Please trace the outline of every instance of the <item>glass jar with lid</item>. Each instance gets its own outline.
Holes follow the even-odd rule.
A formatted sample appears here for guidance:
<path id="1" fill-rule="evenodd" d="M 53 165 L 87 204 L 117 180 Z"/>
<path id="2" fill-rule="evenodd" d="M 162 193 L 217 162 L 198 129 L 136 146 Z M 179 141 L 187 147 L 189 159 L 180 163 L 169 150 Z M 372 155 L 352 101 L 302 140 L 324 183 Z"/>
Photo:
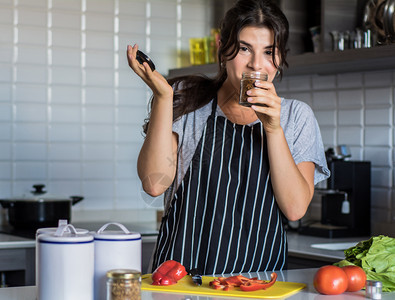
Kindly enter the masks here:
<path id="1" fill-rule="evenodd" d="M 106 275 L 107 278 L 106 283 L 106 300 L 141 300 L 141 275 L 140 271 L 136 270 L 126 269 L 115 269 L 107 272 Z"/>

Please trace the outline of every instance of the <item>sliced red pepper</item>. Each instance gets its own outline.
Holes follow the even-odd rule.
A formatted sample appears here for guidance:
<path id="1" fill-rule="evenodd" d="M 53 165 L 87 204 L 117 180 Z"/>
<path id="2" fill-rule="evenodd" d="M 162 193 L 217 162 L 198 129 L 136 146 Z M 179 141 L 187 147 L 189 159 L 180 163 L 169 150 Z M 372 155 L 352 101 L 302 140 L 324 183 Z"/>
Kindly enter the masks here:
<path id="1" fill-rule="evenodd" d="M 173 260 L 169 260 L 164 262 L 153 272 L 152 277 L 152 281 L 153 279 L 152 285 L 170 285 L 175 284 L 187 274 L 185 267 L 178 262 Z"/>
<path id="2" fill-rule="evenodd" d="M 277 274 L 276 273 L 272 273 L 271 275 L 271 279 L 270 281 L 256 280 L 251 280 L 240 285 L 240 289 L 243 291 L 254 291 L 264 289 L 266 289 L 272 286 L 275 282 L 277 278 Z"/>
<path id="3" fill-rule="evenodd" d="M 270 281 L 258 280 L 257 277 L 252 278 L 248 278 L 241 275 L 234 276 L 228 277 L 219 277 L 208 284 L 215 289 L 227 291 L 239 286 L 242 291 L 253 291 L 262 289 L 266 289 L 273 285 L 277 278 L 277 274 L 272 272 Z"/>
<path id="4" fill-rule="evenodd" d="M 245 282 L 249 281 L 250 279 L 241 275 L 236 275 L 238 276 L 233 276 L 226 278 L 223 279 L 223 281 L 227 283 L 229 285 L 235 286 L 239 286 Z"/>

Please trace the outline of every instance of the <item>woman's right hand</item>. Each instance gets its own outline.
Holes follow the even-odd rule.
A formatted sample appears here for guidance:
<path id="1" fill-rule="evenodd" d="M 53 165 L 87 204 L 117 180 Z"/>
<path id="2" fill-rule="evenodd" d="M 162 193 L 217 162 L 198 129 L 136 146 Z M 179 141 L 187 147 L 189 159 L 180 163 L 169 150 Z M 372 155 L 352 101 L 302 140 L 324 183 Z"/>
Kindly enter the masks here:
<path id="1" fill-rule="evenodd" d="M 141 64 L 137 61 L 136 56 L 138 48 L 137 43 L 133 47 L 130 45 L 127 46 L 127 54 L 128 64 L 139 77 L 149 86 L 153 93 L 155 98 L 169 97 L 173 98 L 173 91 L 172 87 L 168 84 L 167 80 L 157 71 L 152 71 L 147 62 Z"/>

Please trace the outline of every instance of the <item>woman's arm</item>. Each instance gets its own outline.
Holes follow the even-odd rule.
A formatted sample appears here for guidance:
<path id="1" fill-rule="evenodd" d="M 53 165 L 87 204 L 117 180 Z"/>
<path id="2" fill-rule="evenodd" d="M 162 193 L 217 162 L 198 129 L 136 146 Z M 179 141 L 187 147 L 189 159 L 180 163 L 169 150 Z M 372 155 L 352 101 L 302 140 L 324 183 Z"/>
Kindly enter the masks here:
<path id="1" fill-rule="evenodd" d="M 274 192 L 278 204 L 283 213 L 290 221 L 294 221 L 303 217 L 306 212 L 314 193 L 314 172 L 315 166 L 313 162 L 302 162 L 296 165 L 290 151 L 282 129 L 278 131 L 279 132 L 267 134 L 268 152 L 270 164 L 271 179 Z"/>
<path id="2" fill-rule="evenodd" d="M 173 90 L 164 77 L 156 71 L 152 71 L 146 62 L 142 66 L 136 59 L 136 53 L 138 48 L 135 44 L 134 48 L 128 45 L 127 54 L 129 65 L 133 70 L 152 90 L 154 99 L 153 101 L 147 134 L 139 154 L 137 166 L 139 176 L 145 192 L 152 196 L 157 196 L 163 193 L 170 185 L 175 177 L 177 162 L 177 135 L 172 131 L 173 115 Z"/>
<path id="3" fill-rule="evenodd" d="M 313 162 L 302 162 L 296 165 L 290 151 L 282 128 L 280 124 L 281 102 L 281 98 L 277 96 L 274 86 L 271 82 L 266 82 L 263 81 L 255 83 L 259 89 L 253 89 L 248 92 L 251 97 L 249 102 L 264 104 L 267 106 L 252 106 L 263 124 L 267 138 L 267 143 L 270 166 L 271 180 L 277 203 L 284 214 L 291 221 L 297 220 L 304 216 L 311 201 L 314 191 L 314 172 L 315 166 Z"/>

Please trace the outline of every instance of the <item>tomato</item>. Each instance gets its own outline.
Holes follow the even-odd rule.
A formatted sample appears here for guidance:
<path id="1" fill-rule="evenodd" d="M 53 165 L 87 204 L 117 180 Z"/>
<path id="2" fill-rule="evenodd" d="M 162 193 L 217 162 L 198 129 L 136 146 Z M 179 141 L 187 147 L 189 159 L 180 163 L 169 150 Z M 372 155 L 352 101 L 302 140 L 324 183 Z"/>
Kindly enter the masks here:
<path id="1" fill-rule="evenodd" d="M 348 266 L 342 267 L 343 270 L 346 274 L 348 278 L 348 286 L 347 291 L 349 292 L 353 292 L 361 290 L 365 285 L 366 280 L 367 278 L 365 273 L 363 269 L 357 266 L 350 265 Z"/>
<path id="2" fill-rule="evenodd" d="M 346 274 L 342 268 L 336 266 L 330 265 L 319 268 L 314 277 L 314 286 L 317 291 L 322 294 L 331 295 L 336 295 L 345 292 L 348 286 L 348 279 Z"/>

